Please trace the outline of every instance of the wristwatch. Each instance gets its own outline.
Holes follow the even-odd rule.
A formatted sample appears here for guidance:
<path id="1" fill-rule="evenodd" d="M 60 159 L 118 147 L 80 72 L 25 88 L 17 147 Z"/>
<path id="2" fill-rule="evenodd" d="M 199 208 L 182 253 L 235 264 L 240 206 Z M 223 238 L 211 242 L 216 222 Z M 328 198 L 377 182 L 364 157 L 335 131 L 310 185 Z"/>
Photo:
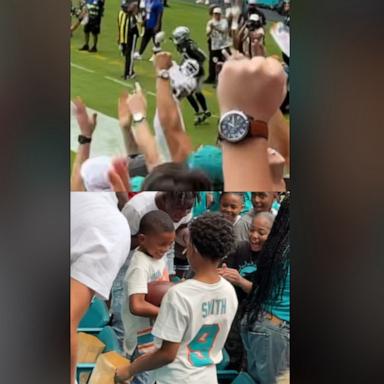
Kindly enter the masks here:
<path id="1" fill-rule="evenodd" d="M 266 122 L 258 120 L 256 120 L 252 117 L 247 115 L 241 111 L 237 110 L 232 110 L 225 113 L 221 116 L 218 129 L 220 138 L 229 142 L 234 143 L 240 142 L 244 140 L 248 137 L 260 137 L 268 139 L 268 126 Z"/>
<path id="2" fill-rule="evenodd" d="M 162 69 L 158 71 L 157 76 L 157 77 L 165 80 L 169 80 L 170 77 L 169 70 L 165 69 Z"/>
<path id="3" fill-rule="evenodd" d="M 132 116 L 133 124 L 138 124 L 145 120 L 146 118 L 143 113 L 139 112 L 136 112 L 135 114 L 134 112 Z"/>
<path id="4" fill-rule="evenodd" d="M 78 137 L 78 143 L 81 144 L 85 144 L 90 143 L 92 139 L 83 135 L 80 134 Z"/>

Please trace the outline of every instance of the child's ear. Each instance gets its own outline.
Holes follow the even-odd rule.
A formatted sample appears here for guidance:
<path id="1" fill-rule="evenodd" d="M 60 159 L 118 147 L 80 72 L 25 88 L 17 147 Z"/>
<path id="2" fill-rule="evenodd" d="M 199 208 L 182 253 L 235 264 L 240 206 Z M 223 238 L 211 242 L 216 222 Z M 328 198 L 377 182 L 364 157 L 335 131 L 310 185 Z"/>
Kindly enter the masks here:
<path id="1" fill-rule="evenodd" d="M 140 246 L 144 241 L 145 240 L 145 236 L 144 234 L 139 234 L 138 236 L 138 240 Z"/>

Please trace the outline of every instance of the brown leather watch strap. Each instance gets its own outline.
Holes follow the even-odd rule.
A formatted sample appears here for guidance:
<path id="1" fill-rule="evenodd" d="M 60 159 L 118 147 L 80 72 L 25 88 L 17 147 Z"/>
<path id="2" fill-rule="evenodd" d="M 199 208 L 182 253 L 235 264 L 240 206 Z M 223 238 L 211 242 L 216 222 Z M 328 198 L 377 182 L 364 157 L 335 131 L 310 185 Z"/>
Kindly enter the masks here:
<path id="1" fill-rule="evenodd" d="M 266 122 L 258 120 L 251 120 L 250 123 L 250 128 L 248 136 L 253 137 L 262 137 L 266 139 L 268 139 L 268 126 Z"/>

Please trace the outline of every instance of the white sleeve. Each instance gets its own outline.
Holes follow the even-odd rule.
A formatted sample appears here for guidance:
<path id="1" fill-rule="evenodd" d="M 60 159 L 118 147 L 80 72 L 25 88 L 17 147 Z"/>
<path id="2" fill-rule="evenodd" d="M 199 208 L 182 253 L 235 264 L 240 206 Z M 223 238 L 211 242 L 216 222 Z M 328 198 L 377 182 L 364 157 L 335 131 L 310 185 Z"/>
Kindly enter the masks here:
<path id="1" fill-rule="evenodd" d="M 122 217 L 120 222 L 115 221 L 115 227 L 107 226 L 104 228 L 97 225 L 91 225 L 85 229 L 78 241 L 71 249 L 71 277 L 85 285 L 91 289 L 104 300 L 108 300 L 111 288 L 114 280 L 129 254 L 130 244 L 130 236 L 129 227 Z"/>
<path id="2" fill-rule="evenodd" d="M 128 296 L 135 294 L 143 293 L 144 294 L 148 293 L 148 273 L 145 267 L 138 265 L 135 262 L 133 266 L 132 263 L 129 267 L 125 278 L 127 282 L 127 292 Z"/>
<path id="3" fill-rule="evenodd" d="M 189 313 L 186 305 L 177 294 L 175 289 L 171 288 L 164 297 L 160 307 L 160 311 L 152 330 L 152 334 L 156 337 L 160 339 L 172 342 L 181 342 L 183 338 L 188 325 Z"/>
<path id="4" fill-rule="evenodd" d="M 121 212 L 124 215 L 128 222 L 131 232 L 131 236 L 135 236 L 138 232 L 141 218 L 141 216 L 139 212 L 133 205 L 128 202 L 129 203 L 126 203 Z"/>

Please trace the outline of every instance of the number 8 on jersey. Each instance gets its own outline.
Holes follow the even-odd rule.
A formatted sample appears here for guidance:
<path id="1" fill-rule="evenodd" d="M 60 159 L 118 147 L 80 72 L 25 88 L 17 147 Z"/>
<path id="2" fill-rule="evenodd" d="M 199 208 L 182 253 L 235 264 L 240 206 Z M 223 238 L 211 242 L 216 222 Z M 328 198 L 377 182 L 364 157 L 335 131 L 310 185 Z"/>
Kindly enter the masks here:
<path id="1" fill-rule="evenodd" d="M 190 363 L 194 366 L 199 367 L 205 366 L 213 364 L 213 362 L 209 355 L 215 340 L 220 328 L 218 324 L 210 324 L 202 326 L 198 332 L 195 337 L 188 345 L 188 355 Z"/>

